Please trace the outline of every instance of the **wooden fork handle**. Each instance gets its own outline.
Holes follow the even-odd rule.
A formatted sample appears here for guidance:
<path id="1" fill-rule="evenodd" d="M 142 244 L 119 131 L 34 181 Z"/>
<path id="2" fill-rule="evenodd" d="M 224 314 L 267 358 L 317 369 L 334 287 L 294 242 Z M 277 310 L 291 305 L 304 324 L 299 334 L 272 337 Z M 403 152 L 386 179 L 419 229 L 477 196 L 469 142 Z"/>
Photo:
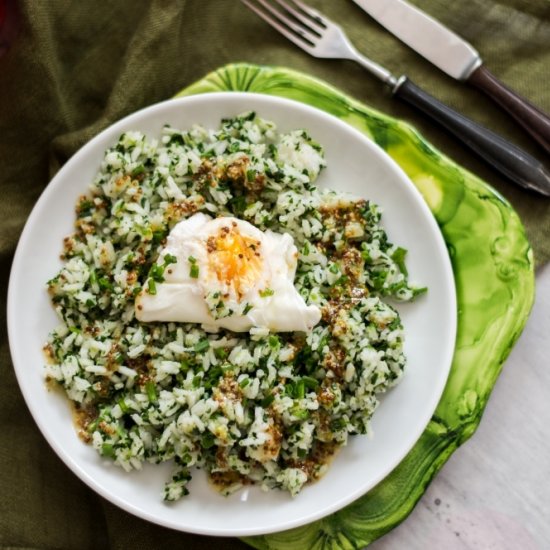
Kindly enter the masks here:
<path id="1" fill-rule="evenodd" d="M 470 75 L 467 81 L 482 91 L 495 101 L 515 119 L 546 151 L 550 153 L 550 117 L 506 86 L 487 69 L 482 65 Z"/>

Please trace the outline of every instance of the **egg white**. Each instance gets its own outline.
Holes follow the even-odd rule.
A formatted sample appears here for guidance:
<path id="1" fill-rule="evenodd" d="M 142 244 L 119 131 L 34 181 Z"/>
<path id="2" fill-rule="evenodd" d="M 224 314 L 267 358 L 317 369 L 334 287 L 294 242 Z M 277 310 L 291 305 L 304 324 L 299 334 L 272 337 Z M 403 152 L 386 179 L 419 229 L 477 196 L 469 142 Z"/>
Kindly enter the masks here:
<path id="1" fill-rule="evenodd" d="M 320 321 L 321 313 L 318 307 L 307 305 L 293 285 L 297 264 L 297 250 L 290 235 L 276 233 L 269 230 L 263 232 L 248 222 L 231 217 L 212 218 L 202 213 L 198 213 L 176 225 L 169 234 L 165 248 L 161 251 L 157 264 L 164 267 L 164 282 L 156 282 L 154 294 L 146 286 L 136 298 L 136 317 L 143 322 L 164 321 L 198 323 L 209 329 L 225 328 L 235 332 L 248 332 L 252 327 L 266 328 L 273 332 L 309 331 Z M 223 248 L 225 235 L 241 246 Z"/>

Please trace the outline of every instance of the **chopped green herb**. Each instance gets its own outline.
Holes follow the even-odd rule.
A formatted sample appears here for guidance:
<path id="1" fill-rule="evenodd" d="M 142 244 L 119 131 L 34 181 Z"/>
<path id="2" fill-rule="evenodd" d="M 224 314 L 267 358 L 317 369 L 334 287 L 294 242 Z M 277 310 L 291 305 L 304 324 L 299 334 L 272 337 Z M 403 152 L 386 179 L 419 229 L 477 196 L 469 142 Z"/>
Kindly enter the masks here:
<path id="1" fill-rule="evenodd" d="M 301 407 L 293 407 L 290 411 L 292 415 L 301 420 L 305 420 L 305 419 L 309 418 L 310 414 L 308 410 Z"/>
<path id="2" fill-rule="evenodd" d="M 162 265 L 154 263 L 151 267 L 149 271 L 149 277 L 151 277 L 154 281 L 159 282 L 164 282 L 164 273 L 165 267 Z"/>
<path id="3" fill-rule="evenodd" d="M 132 171 L 131 176 L 134 177 L 139 175 L 145 172 L 145 168 L 143 165 L 139 165 Z"/>
<path id="4" fill-rule="evenodd" d="M 180 363 L 180 371 L 183 372 L 187 372 L 190 368 L 190 364 L 188 361 L 184 360 L 183 359 Z"/>
<path id="5" fill-rule="evenodd" d="M 101 448 L 101 452 L 102 456 L 104 456 L 114 458 L 115 456 L 115 450 L 113 445 L 108 443 L 104 443 Z"/>
<path id="6" fill-rule="evenodd" d="M 166 237 L 168 233 L 167 230 L 154 230 L 152 234 L 152 239 L 154 244 L 158 244 L 163 241 Z"/>
<path id="7" fill-rule="evenodd" d="M 265 408 L 266 408 L 273 402 L 275 398 L 274 394 L 268 394 L 261 402 L 261 406 Z"/>
<path id="8" fill-rule="evenodd" d="M 201 443 L 203 448 L 208 449 L 214 446 L 215 442 L 215 438 L 213 434 L 209 432 L 208 431 L 201 439 Z"/>
<path id="9" fill-rule="evenodd" d="M 90 216 L 93 208 L 94 208 L 94 204 L 93 201 L 89 200 L 82 200 L 78 205 L 77 209 L 78 217 L 81 218 L 85 217 Z"/>
<path id="10" fill-rule="evenodd" d="M 408 273 L 405 263 L 405 259 L 407 252 L 405 248 L 398 247 L 394 252 L 391 257 L 392 259 L 397 265 L 402 274 L 406 276 Z"/>
<path id="11" fill-rule="evenodd" d="M 109 279 L 106 277 L 99 277 L 98 282 L 100 289 L 105 290 L 113 290 L 113 286 Z"/>
<path id="12" fill-rule="evenodd" d="M 268 343 L 270 347 L 274 348 L 277 347 L 280 343 L 279 338 L 275 335 L 269 335 L 268 339 Z"/>
<path id="13" fill-rule="evenodd" d="M 219 367 L 211 367 L 208 372 L 203 381 L 203 385 L 206 389 L 210 389 L 218 383 L 220 378 L 223 374 L 223 368 Z"/>
<path id="14" fill-rule="evenodd" d="M 226 358 L 228 354 L 226 350 L 224 348 L 218 347 L 219 348 L 215 348 L 214 353 L 217 358 L 222 360 Z"/>
<path id="15" fill-rule="evenodd" d="M 312 377 L 307 376 L 303 376 L 302 381 L 303 381 L 305 386 L 309 389 L 314 390 L 319 386 L 319 381 Z"/>
<path id="16" fill-rule="evenodd" d="M 194 347 L 194 351 L 198 353 L 205 351 L 210 348 L 210 343 L 208 339 L 201 339 Z"/>
<path id="17" fill-rule="evenodd" d="M 274 294 L 274 290 L 270 288 L 266 288 L 266 289 L 260 291 L 259 293 L 260 297 L 264 298 L 267 297 L 271 296 Z"/>
<path id="18" fill-rule="evenodd" d="M 148 398 L 151 403 L 153 403 L 157 402 L 158 398 L 156 391 L 155 385 L 153 382 L 150 381 L 146 382 L 145 387 Z"/>
<path id="19" fill-rule="evenodd" d="M 345 419 L 341 418 L 335 418 L 330 424 L 330 429 L 333 431 L 339 431 L 345 428 L 346 427 L 346 423 Z"/>
<path id="20" fill-rule="evenodd" d="M 149 279 L 148 282 L 148 293 L 151 295 L 156 295 L 157 290 L 156 289 L 156 285 L 154 280 L 153 279 Z"/>
<path id="21" fill-rule="evenodd" d="M 414 298 L 427 292 L 427 287 L 416 287 L 412 289 L 413 295 Z"/>
<path id="22" fill-rule="evenodd" d="M 305 384 L 303 379 L 302 379 L 297 382 L 295 386 L 294 397 L 298 399 L 303 399 L 305 396 Z"/>
<path id="23" fill-rule="evenodd" d="M 167 266 L 171 264 L 177 263 L 177 257 L 168 253 L 164 255 L 164 265 Z"/>

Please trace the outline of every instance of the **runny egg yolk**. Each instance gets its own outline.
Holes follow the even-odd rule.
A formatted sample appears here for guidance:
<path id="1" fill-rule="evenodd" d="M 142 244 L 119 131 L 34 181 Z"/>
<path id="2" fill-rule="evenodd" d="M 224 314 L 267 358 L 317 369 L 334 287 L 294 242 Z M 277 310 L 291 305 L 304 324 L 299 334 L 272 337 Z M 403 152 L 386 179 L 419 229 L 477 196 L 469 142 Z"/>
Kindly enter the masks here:
<path id="1" fill-rule="evenodd" d="M 263 263 L 261 251 L 261 242 L 239 232 L 237 224 L 233 222 L 230 226 L 222 226 L 217 235 L 210 236 L 207 241 L 208 263 L 209 269 L 217 278 L 219 282 L 224 283 L 233 289 L 240 300 L 247 291 L 258 279 L 261 272 Z"/>

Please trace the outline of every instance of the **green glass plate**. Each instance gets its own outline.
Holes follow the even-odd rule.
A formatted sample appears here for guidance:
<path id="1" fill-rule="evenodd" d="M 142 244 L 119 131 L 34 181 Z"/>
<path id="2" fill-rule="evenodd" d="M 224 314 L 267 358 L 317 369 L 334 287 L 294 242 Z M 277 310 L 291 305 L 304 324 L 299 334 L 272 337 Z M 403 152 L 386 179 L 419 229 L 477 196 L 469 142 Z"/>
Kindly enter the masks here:
<path id="1" fill-rule="evenodd" d="M 384 149 L 405 171 L 422 194 L 438 222 L 450 253 L 455 277 L 458 303 L 458 330 L 454 357 L 449 378 L 442 397 L 428 426 L 412 450 L 392 473 L 363 497 L 335 514 L 305 526 L 280 533 L 242 539 L 257 549 L 356 548 L 369 544 L 396 526 L 410 513 L 432 479 L 456 448 L 474 434 L 504 361 L 525 325 L 534 299 L 534 266 L 532 252 L 519 218 L 508 202 L 488 185 L 447 158 L 426 141 L 408 124 L 384 115 L 354 100 L 326 83 L 290 69 L 237 64 L 223 67 L 182 91 L 178 96 L 229 90 L 246 91 L 282 96 L 306 103 L 328 112 L 357 128 Z"/>

